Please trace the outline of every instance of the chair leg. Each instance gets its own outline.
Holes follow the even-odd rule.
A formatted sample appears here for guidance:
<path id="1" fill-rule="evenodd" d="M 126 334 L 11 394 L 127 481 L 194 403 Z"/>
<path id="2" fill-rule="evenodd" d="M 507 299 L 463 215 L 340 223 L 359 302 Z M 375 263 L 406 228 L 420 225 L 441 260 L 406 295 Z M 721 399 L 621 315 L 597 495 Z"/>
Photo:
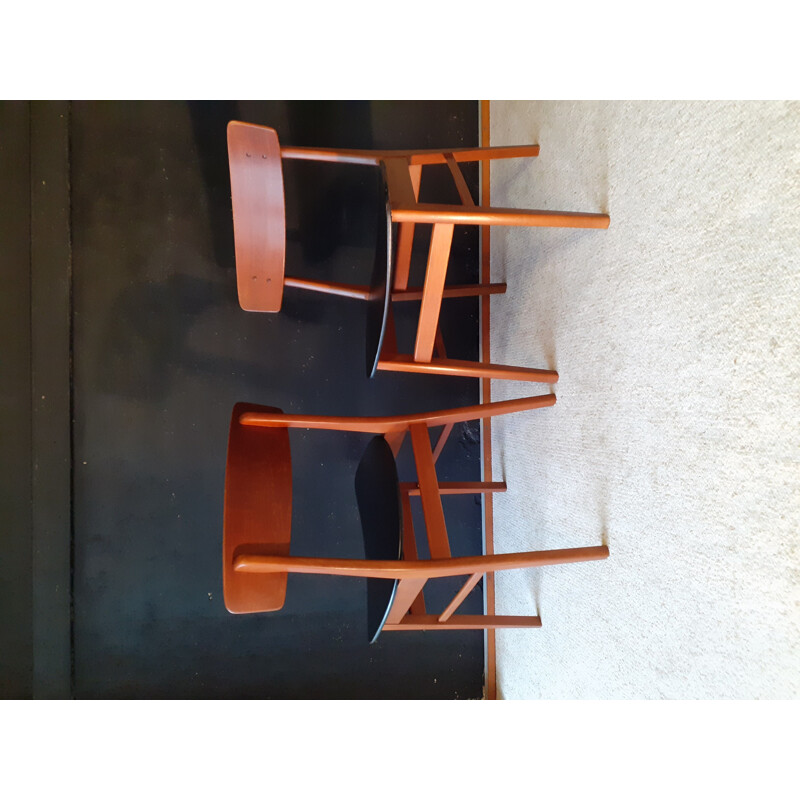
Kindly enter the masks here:
<path id="1" fill-rule="evenodd" d="M 451 149 L 447 151 L 441 150 L 367 150 L 320 148 L 292 146 L 285 145 L 280 147 L 282 158 L 370 165 L 377 166 L 382 159 L 405 158 L 412 165 L 445 164 L 445 152 L 450 153 L 457 162 L 526 157 L 535 157 L 539 155 L 539 145 L 518 145 Z"/>
<path id="2" fill-rule="evenodd" d="M 369 286 L 352 285 L 331 282 L 315 281 L 290 277 L 286 276 L 284 279 L 284 286 L 355 299 L 368 300 L 370 297 L 371 290 Z"/>
<path id="3" fill-rule="evenodd" d="M 445 151 L 404 151 L 403 155 L 407 156 L 411 164 L 430 164 L 437 163 L 441 164 L 446 162 L 445 153 L 450 154 L 456 162 L 483 161 L 493 159 L 522 158 L 539 156 L 540 148 L 538 144 L 533 145 L 519 145 L 484 147 L 452 149 Z"/>
<path id="4" fill-rule="evenodd" d="M 485 419 L 489 417 L 552 406 L 557 402 L 556 395 L 552 393 L 530 397 L 499 401 L 452 409 L 408 415 L 385 417 L 338 417 L 315 415 L 290 415 L 269 407 L 255 407 L 260 410 L 243 410 L 239 416 L 240 424 L 266 427 L 338 430 L 387 435 L 406 431 L 413 423 L 422 423 L 430 428 L 471 420 Z"/>
<path id="5" fill-rule="evenodd" d="M 466 377 L 489 378 L 553 384 L 558 381 L 558 373 L 554 371 L 477 362 L 440 358 L 433 358 L 428 362 L 416 362 L 412 356 L 398 354 L 379 359 L 378 369 L 384 371 L 422 373 Z"/>
<path id="6" fill-rule="evenodd" d="M 443 299 L 493 295 L 505 293 L 508 286 L 504 283 L 487 283 L 485 284 L 457 285 L 444 286 L 443 295 Z M 392 302 L 418 301 L 422 299 L 423 289 L 412 289 L 402 291 L 396 290 L 392 292 Z"/>
<path id="7" fill-rule="evenodd" d="M 401 583 L 408 583 L 409 587 L 404 593 L 409 596 L 409 606 L 412 599 L 411 584 L 419 583 L 421 587 L 429 579 L 461 575 L 471 575 L 477 572 L 487 573 L 515 569 L 587 562 L 609 558 L 609 549 L 607 545 L 560 549 L 438 559 L 431 559 L 424 563 L 389 560 L 340 559 L 269 555 L 264 555 L 263 551 L 243 546 L 233 560 L 233 568 L 236 572 L 317 574 L 396 579 Z"/>
<path id="8" fill-rule="evenodd" d="M 385 624 L 383 630 L 390 631 L 449 630 L 494 629 L 503 628 L 542 628 L 541 618 L 537 616 L 467 615 L 454 615 L 444 622 L 439 621 L 439 616 L 433 615 L 407 615 L 399 621 Z"/>
<path id="9" fill-rule="evenodd" d="M 438 486 L 441 495 L 480 494 L 484 494 L 507 491 L 507 486 L 505 482 L 439 482 Z M 414 482 L 402 482 L 400 485 L 402 491 L 408 493 L 409 496 L 419 496 L 420 493 L 419 484 Z"/>
<path id="10" fill-rule="evenodd" d="M 603 213 L 554 211 L 490 207 L 467 207 L 459 205 L 415 203 L 407 205 L 400 204 L 392 210 L 392 221 L 399 223 L 467 224 L 478 225 L 540 227 L 583 228 L 608 229 L 610 222 L 610 216 Z"/>

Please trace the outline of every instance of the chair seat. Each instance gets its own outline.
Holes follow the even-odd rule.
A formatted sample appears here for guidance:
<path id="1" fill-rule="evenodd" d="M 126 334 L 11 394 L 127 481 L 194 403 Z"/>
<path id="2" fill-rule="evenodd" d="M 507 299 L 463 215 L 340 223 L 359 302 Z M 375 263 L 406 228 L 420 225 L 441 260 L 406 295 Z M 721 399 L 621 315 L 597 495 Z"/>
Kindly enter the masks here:
<path id="1" fill-rule="evenodd" d="M 227 127 L 238 296 L 242 308 L 247 311 L 278 312 L 281 308 L 284 285 L 286 235 L 284 187 L 283 183 L 281 151 L 276 131 L 266 127 L 233 121 Z"/>
<path id="2" fill-rule="evenodd" d="M 385 167 L 381 163 L 375 257 L 366 316 L 366 366 L 367 376 L 371 378 L 376 373 L 386 331 L 391 299 L 391 289 L 393 282 L 393 260 L 392 256 L 393 234 L 387 182 L 385 174 Z"/>
<path id="3" fill-rule="evenodd" d="M 232 565 L 239 550 L 265 555 L 289 556 L 291 532 L 292 485 L 290 442 L 287 428 L 243 426 L 239 423 L 240 415 L 248 411 L 282 413 L 280 409 L 237 402 L 233 409 L 229 435 L 225 487 L 223 541 L 223 591 L 226 608 L 234 614 L 275 611 L 283 607 L 287 582 L 287 573 L 260 574 L 235 572 Z"/>
<path id="4" fill-rule="evenodd" d="M 399 480 L 395 460 L 390 447 L 383 436 L 376 436 L 371 440 L 362 457 L 356 472 L 355 486 L 364 542 L 365 556 L 367 560 L 402 560 L 403 521 Z M 376 640 L 382 629 L 393 601 L 397 586 L 397 580 L 376 578 L 367 578 L 367 609 L 368 635 L 370 643 Z"/>

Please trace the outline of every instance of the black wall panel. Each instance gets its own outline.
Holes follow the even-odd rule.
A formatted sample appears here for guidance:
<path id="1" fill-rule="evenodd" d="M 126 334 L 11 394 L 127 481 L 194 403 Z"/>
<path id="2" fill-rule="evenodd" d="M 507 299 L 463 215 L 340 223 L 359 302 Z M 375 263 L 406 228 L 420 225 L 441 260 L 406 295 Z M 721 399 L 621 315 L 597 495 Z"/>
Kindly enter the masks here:
<path id="1" fill-rule="evenodd" d="M 3 596 L 29 596 L 8 628 L 18 657 L 2 669 L 8 694 L 94 698 L 468 698 L 481 696 L 484 645 L 482 632 L 387 633 L 371 646 L 366 644 L 365 589 L 363 580 L 291 575 L 285 609 L 270 615 L 232 616 L 223 608 L 221 572 L 222 495 L 228 423 L 234 402 L 247 401 L 318 414 L 391 414 L 478 402 L 478 381 L 383 373 L 368 381 L 363 370 L 363 309 L 358 302 L 288 291 L 279 315 L 250 314 L 239 309 L 236 294 L 225 125 L 234 118 L 273 126 L 284 143 L 347 147 L 460 147 L 478 142 L 478 102 L 223 102 L 77 102 L 67 105 L 66 126 L 54 107 L 50 112 L 51 146 L 68 167 L 69 182 L 45 198 L 52 225 L 35 222 L 36 242 L 50 230 L 54 291 L 39 293 L 55 320 L 35 341 L 54 343 L 53 372 L 39 374 L 61 393 L 32 431 L 30 317 L 30 250 L 17 232 L 30 229 L 30 200 L 9 208 L 17 236 L 11 283 L 17 317 L 4 320 L 4 335 L 19 341 L 13 362 L 3 362 L 25 399 L 16 401 L 16 440 L 3 440 L 9 454 L 20 457 L 3 488 L 17 502 L 2 513 L 21 530 L 14 542 L 3 541 Z M 371 271 L 377 194 L 373 170 L 364 166 L 288 162 L 285 166 L 289 275 L 366 284 Z M 352 434 L 292 431 L 294 495 L 292 551 L 299 555 L 362 557 L 353 482 L 356 465 L 370 438 Z M 57 428 L 66 408 L 73 426 L 56 438 L 48 473 L 55 489 L 49 497 L 35 484 L 39 537 L 66 526 L 51 560 L 32 558 L 31 444 Z M 441 317 L 449 356 L 478 358 L 478 305 L 474 299 L 448 301 Z M 478 480 L 480 473 L 477 425 L 463 425 L 454 432 L 438 464 L 441 480 Z M 455 555 L 480 552 L 480 504 L 464 495 L 444 500 Z M 457 229 L 448 280 L 468 283 L 478 278 L 477 230 Z M 458 198 L 446 167 L 423 173 L 422 197 Z M 31 194 L 22 166 L 5 160 L 3 178 Z M 24 141 L 29 107 L 3 106 Z M 418 284 L 425 262 L 426 235 L 421 229 L 411 279 Z M 54 620 L 51 631 L 33 625 L 33 598 Z M 398 318 L 401 346 L 410 347 L 413 315 Z M 73 570 L 67 603 L 60 602 L 65 559 Z M 33 630 L 39 630 L 40 673 L 34 690 Z M 67 635 L 71 689 L 64 688 L 64 631 Z M 63 234 L 65 191 L 71 218 L 66 251 Z M 481 611 L 481 592 L 476 589 L 464 611 Z M 467 169 L 468 183 L 477 191 L 477 170 Z M 401 477 L 411 466 L 407 451 L 400 459 Z M 67 282 L 69 318 L 64 320 L 64 278 Z M 14 558 L 17 570 L 6 570 L 5 558 Z M 64 472 L 64 447 L 72 462 Z"/>

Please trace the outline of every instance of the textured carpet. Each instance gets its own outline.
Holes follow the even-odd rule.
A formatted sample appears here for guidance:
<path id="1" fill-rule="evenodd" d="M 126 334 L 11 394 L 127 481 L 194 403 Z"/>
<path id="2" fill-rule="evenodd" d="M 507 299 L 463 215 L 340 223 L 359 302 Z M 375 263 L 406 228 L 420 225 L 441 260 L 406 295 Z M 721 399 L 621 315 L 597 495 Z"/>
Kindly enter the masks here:
<path id="1" fill-rule="evenodd" d="M 559 370 L 556 406 L 500 419 L 494 426 L 494 480 L 506 479 L 510 491 L 495 498 L 496 552 L 608 544 L 612 555 L 605 561 L 498 574 L 497 613 L 541 613 L 542 630 L 497 632 L 498 692 L 505 699 L 532 698 L 795 698 L 800 696 L 800 337 L 800 103 L 492 102 L 492 144 L 540 143 L 540 158 L 493 163 L 493 205 L 610 213 L 609 230 L 493 228 L 492 279 L 508 281 L 509 293 L 492 300 L 492 357 L 495 362 Z M 534 384 L 495 381 L 493 400 L 547 391 Z"/>

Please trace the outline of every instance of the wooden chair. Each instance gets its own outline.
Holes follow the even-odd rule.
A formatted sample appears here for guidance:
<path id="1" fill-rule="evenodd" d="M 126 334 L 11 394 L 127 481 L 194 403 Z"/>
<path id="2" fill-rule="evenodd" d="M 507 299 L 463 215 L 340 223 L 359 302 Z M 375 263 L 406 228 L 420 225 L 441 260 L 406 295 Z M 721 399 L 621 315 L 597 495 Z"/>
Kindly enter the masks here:
<path id="1" fill-rule="evenodd" d="M 610 219 L 607 214 L 482 207 L 475 205 L 458 164 L 467 161 L 538 156 L 539 145 L 454 149 L 447 151 L 419 150 L 342 150 L 281 146 L 275 129 L 231 120 L 227 132 L 231 184 L 238 294 L 241 307 L 247 311 L 279 312 L 285 286 L 371 301 L 374 310 L 368 313 L 367 346 L 367 367 L 370 377 L 378 370 L 412 372 L 555 383 L 559 375 L 554 371 L 448 359 L 439 329 L 440 308 L 443 298 L 486 295 L 505 292 L 505 284 L 446 286 L 445 278 L 455 224 L 518 226 L 608 228 Z M 385 206 L 380 209 L 379 237 L 372 286 L 356 286 L 286 277 L 285 273 L 285 216 L 282 159 L 298 159 L 370 165 L 380 168 Z M 423 165 L 447 164 L 461 199 L 461 205 L 419 203 L 418 198 Z M 398 354 L 390 303 L 416 301 L 421 303 L 413 354 Z M 433 225 L 423 287 L 409 288 L 409 272 L 415 225 Z M 398 228 L 396 251 L 393 247 L 393 224 Z"/>
<path id="2" fill-rule="evenodd" d="M 226 471 L 223 547 L 223 582 L 226 608 L 233 613 L 269 612 L 283 608 L 288 573 L 324 574 L 367 578 L 369 640 L 374 642 L 381 630 L 443 630 L 541 626 L 540 616 L 459 615 L 454 613 L 484 574 L 503 570 L 608 558 L 608 547 L 600 546 L 508 554 L 452 557 L 441 501 L 441 495 L 506 491 L 505 483 L 438 483 L 434 464 L 441 448 L 432 449 L 428 431 L 433 427 L 553 405 L 557 399 L 551 394 L 431 413 L 389 417 L 348 418 L 283 414 L 279 409 L 240 403 L 234 407 L 231 420 Z M 289 428 L 342 430 L 374 434 L 356 472 L 356 492 L 367 560 L 295 557 L 290 555 L 292 486 Z M 422 589 L 429 580 L 448 576 L 466 576 L 466 582 L 443 611 L 427 611 Z M 411 513 L 410 497 L 420 496 L 431 559 L 419 560 Z M 408 433 L 418 476 L 416 482 L 400 482 L 394 458 Z"/>

